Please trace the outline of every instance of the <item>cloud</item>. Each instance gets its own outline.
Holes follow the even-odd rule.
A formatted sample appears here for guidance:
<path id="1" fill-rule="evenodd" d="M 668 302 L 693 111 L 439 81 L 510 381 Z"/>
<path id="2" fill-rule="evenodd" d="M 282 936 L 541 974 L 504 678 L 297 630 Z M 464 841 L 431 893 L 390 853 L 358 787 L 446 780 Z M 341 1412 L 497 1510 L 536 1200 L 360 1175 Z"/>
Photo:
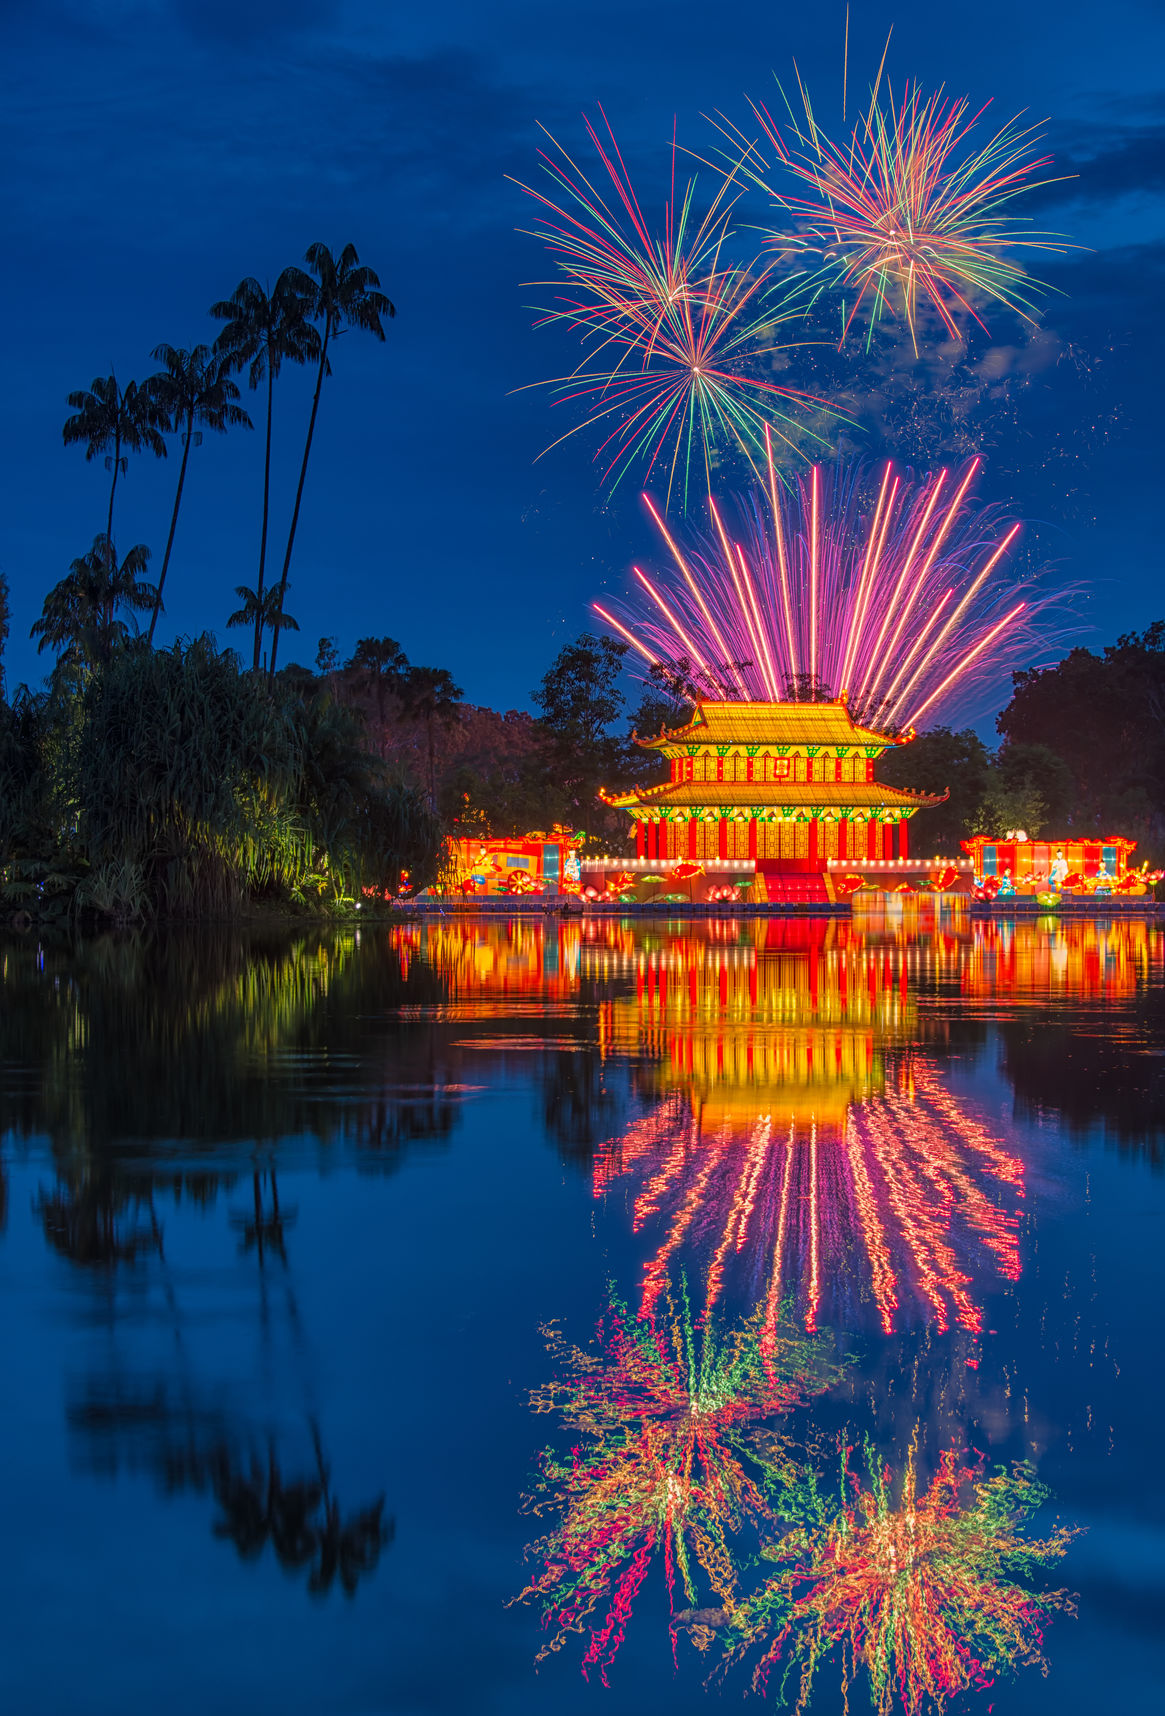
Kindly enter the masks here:
<path id="1" fill-rule="evenodd" d="M 1047 176 L 1059 182 L 1046 184 L 1023 199 L 1024 205 L 1076 202 L 1103 203 L 1115 197 L 1137 193 L 1159 193 L 1165 190 L 1165 121 L 1133 126 L 1081 128 L 1073 139 L 1060 142 Z"/>
<path id="2" fill-rule="evenodd" d="M 201 38 L 238 43 L 247 43 L 306 30 L 326 28 L 337 21 L 339 10 L 337 0 L 173 0 L 174 16 L 191 34 Z"/>

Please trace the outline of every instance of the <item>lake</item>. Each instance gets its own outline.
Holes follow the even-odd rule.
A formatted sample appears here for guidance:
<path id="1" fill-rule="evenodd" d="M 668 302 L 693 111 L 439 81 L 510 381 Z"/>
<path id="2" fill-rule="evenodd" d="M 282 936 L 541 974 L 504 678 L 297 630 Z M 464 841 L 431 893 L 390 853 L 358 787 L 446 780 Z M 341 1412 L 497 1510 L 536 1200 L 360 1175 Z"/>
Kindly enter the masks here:
<path id="1" fill-rule="evenodd" d="M 1041 1714 L 1153 1707 L 1165 1666 L 1165 1497 L 1160 1306 L 1165 1217 L 1165 931 L 1153 917 L 1019 921 L 911 914 L 838 920 L 440 919 L 356 930 L 171 932 L 57 944 L 11 935 L 0 946 L 4 1513 L 3 1706 L 22 1712 L 488 1713 L 707 1712 L 786 1701 L 814 1712 L 926 1709 Z"/>

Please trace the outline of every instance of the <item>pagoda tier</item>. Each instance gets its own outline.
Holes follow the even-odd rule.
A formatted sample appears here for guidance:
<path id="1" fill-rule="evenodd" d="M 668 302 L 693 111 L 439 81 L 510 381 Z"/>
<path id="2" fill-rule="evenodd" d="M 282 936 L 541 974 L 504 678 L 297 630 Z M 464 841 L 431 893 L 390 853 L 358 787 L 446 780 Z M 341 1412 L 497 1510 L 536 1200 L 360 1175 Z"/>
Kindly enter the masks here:
<path id="1" fill-rule="evenodd" d="M 627 810 L 635 823 L 639 857 L 700 862 L 749 858 L 771 869 L 823 870 L 830 859 L 863 862 L 907 857 L 907 822 L 917 809 L 939 804 L 943 798 L 892 787 L 875 780 L 874 763 L 886 748 L 908 742 L 914 733 L 894 736 L 861 726 L 853 720 L 844 697 L 827 703 L 701 702 L 688 724 L 635 742 L 669 760 L 670 778 L 653 787 L 602 796 L 610 806 Z"/>

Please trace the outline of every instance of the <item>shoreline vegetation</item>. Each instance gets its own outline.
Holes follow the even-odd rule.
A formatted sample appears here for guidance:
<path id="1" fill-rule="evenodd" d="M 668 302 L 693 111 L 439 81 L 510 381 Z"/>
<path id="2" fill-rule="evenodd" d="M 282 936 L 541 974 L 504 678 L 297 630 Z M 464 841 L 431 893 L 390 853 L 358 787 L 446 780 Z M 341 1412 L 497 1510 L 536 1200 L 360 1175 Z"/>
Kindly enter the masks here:
<path id="1" fill-rule="evenodd" d="M 220 326 L 213 344 L 154 347 L 155 374 L 123 385 L 113 373 L 70 395 L 62 441 L 105 467 L 98 535 L 47 593 L 31 634 L 56 660 L 42 688 L 5 688 L 2 656 L 9 629 L 8 586 L 0 574 L 0 921 L 110 924 L 370 910 L 439 879 L 447 835 L 514 835 L 565 824 L 606 853 L 633 850 L 627 819 L 597 799 L 599 787 L 625 789 L 657 779 L 658 760 L 632 740 L 686 720 L 701 687 L 689 662 L 653 666 L 629 709 L 624 643 L 585 633 L 563 647 L 529 695 L 537 714 L 471 706 L 448 669 L 411 663 L 395 638 L 364 636 L 344 661 L 336 637 L 319 638 L 313 666 L 277 665 L 282 639 L 300 628 L 285 604 L 313 444 L 341 332 L 360 331 L 383 343 L 396 309 L 350 243 L 336 255 L 318 242 L 268 290 L 249 277 L 208 312 Z M 1165 858 L 1165 620 L 1097 651 L 1075 648 L 1060 663 L 1016 673 L 994 753 L 972 729 L 931 728 L 880 765 L 886 783 L 950 794 L 943 806 L 918 813 L 912 845 L 951 854 L 968 834 L 1125 832 L 1153 863 Z M 202 437 L 254 428 L 238 380 L 260 403 L 263 452 L 256 495 L 257 557 L 253 584 L 238 584 L 223 626 L 246 637 L 241 657 L 210 633 L 156 642 L 166 591 L 198 570 L 183 558 L 180 510 L 192 486 L 197 495 Z M 316 376 L 286 537 L 277 536 L 272 506 L 272 435 L 284 365 L 310 365 Z M 177 462 L 169 527 L 155 584 L 148 544 L 117 545 L 132 458 Z M 828 686 L 789 686 L 789 696 L 831 697 Z"/>

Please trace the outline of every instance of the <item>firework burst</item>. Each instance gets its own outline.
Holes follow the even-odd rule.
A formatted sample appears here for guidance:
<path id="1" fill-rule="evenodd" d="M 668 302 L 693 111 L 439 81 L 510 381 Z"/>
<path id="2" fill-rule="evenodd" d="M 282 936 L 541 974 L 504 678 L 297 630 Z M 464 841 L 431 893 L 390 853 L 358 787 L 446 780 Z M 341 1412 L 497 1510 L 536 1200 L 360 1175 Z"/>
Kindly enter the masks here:
<path id="1" fill-rule="evenodd" d="M 762 701 L 847 695 L 858 718 L 890 731 L 908 728 L 1029 655 L 1041 619 L 1054 601 L 1008 569 L 1007 556 L 1021 527 L 1001 521 L 997 508 L 974 501 L 970 491 L 980 461 L 914 483 L 887 464 L 871 488 L 860 466 L 815 467 L 792 483 L 792 498 L 782 492 L 768 439 L 765 482 L 741 501 L 735 521 L 710 494 L 707 527 L 683 543 L 648 496 L 643 498 L 673 562 L 661 575 L 633 570 L 645 603 L 593 607 L 651 667 L 669 670 L 681 662 L 688 677 L 713 696 Z"/>
<path id="2" fill-rule="evenodd" d="M 811 421 L 828 407 L 816 396 L 775 382 L 769 373 L 776 331 L 794 312 L 764 301 L 772 267 L 730 260 L 732 216 L 742 188 L 730 172 L 702 216 L 697 213 L 694 179 L 677 194 L 673 143 L 671 187 L 660 235 L 651 230 L 605 115 L 604 134 L 587 120 L 587 134 L 599 161 L 595 180 L 552 138 L 540 158 L 552 190 L 520 186 L 541 208 L 535 231 L 555 262 L 561 296 L 536 325 L 564 324 L 582 336 L 584 357 L 571 374 L 547 382 L 557 401 L 581 411 L 583 419 L 552 445 L 587 427 L 601 432 L 596 457 L 614 488 L 632 467 L 666 474 L 668 496 L 697 473 L 705 479 L 726 450 L 738 449 L 755 470 L 762 463 L 766 429 L 790 452 L 810 435 L 820 443 Z"/>
<path id="3" fill-rule="evenodd" d="M 1013 119 L 982 142 L 975 136 L 985 110 L 973 111 L 967 99 L 948 100 L 943 90 L 928 96 L 909 83 L 899 98 L 890 90 L 879 100 L 880 73 L 867 109 L 844 140 L 834 141 L 819 126 L 802 85 L 804 116 L 783 127 L 763 104 L 750 103 L 776 159 L 769 163 L 730 124 L 721 126 L 740 148 L 747 174 L 766 189 L 776 210 L 798 226 L 797 236 L 775 232 L 768 243 L 786 258 L 821 257 L 802 282 L 811 297 L 832 287 L 845 298 L 843 340 L 863 312 L 871 328 L 885 312 L 905 318 L 917 351 L 919 318 L 926 306 L 952 339 L 962 340 L 961 322 L 969 318 L 984 326 L 977 304 L 992 300 L 1031 322 L 1041 286 L 1007 253 L 1022 249 L 1061 254 L 1068 248 L 1058 235 L 1035 231 L 1013 207 L 1018 197 L 1048 182 L 1035 177 L 1052 159 L 1034 155 L 1038 130 Z M 772 168 L 790 174 L 807 189 L 800 195 L 786 193 L 771 177 Z"/>
<path id="4" fill-rule="evenodd" d="M 669 1296 L 657 1319 L 636 1322 L 614 1297 L 598 1328 L 597 1353 L 569 1346 L 550 1328 L 547 1343 L 559 1366 L 559 1379 L 533 1396 L 535 1410 L 556 1413 L 574 1443 L 567 1455 L 548 1449 L 527 1506 L 532 1513 L 557 1515 L 557 1524 L 529 1550 L 542 1566 L 520 1597 L 541 1602 L 548 1639 L 538 1660 L 561 1648 L 571 1633 L 590 1634 L 583 1660 L 584 1676 L 597 1667 L 603 1683 L 623 1640 L 637 1594 L 658 1555 L 664 1564 L 674 1630 L 678 1592 L 692 1606 L 708 1594 L 729 1613 L 738 1599 L 733 1541 L 748 1523 L 757 1530 L 773 1526 L 773 1499 L 796 1479 L 785 1441 L 765 1424 L 834 1380 L 822 1341 L 757 1316 L 725 1334 L 707 1320 L 696 1330 L 683 1294 L 677 1304 Z"/>
<path id="5" fill-rule="evenodd" d="M 785 1663 L 781 1692 L 796 1686 L 796 1711 L 806 1710 L 819 1662 L 840 1649 L 845 1691 L 860 1671 L 866 1672 L 877 1716 L 889 1716 L 898 1698 L 909 1716 L 931 1707 L 941 1710 L 952 1695 L 983 1686 L 1023 1665 L 1045 1667 L 1042 1626 L 1053 1610 L 1075 1611 L 1068 1593 L 1031 1588 L 1040 1571 L 1061 1558 L 1076 1531 L 1060 1527 L 1043 1540 L 1027 1537 L 1025 1527 L 1049 1494 L 1026 1464 L 983 1477 L 982 1467 L 951 1449 L 943 1455 L 930 1487 L 918 1497 L 912 1450 L 895 1506 L 889 1476 L 867 1448 L 869 1479 L 865 1484 L 843 1467 L 841 1504 L 831 1513 L 823 1507 L 821 1520 L 800 1525 L 764 1553 L 779 1569 L 763 1588 L 735 1611 L 729 1626 L 729 1662 L 760 1646 L 753 1686 L 764 1691 L 778 1663 Z"/>

